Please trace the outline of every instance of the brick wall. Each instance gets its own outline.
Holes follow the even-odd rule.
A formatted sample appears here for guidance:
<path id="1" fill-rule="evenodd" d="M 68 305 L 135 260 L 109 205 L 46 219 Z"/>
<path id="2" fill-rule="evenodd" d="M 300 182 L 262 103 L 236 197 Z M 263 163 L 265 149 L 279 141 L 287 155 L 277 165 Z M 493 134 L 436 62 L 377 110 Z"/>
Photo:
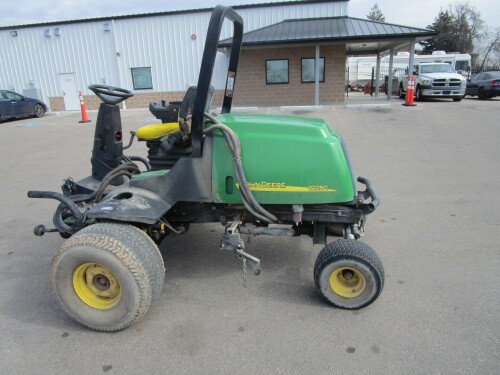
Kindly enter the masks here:
<path id="1" fill-rule="evenodd" d="M 315 83 L 301 83 L 301 59 L 315 57 L 315 46 L 301 47 L 251 49 L 243 50 L 241 54 L 234 96 L 234 105 L 274 106 L 281 105 L 314 105 L 314 97 Z M 345 44 L 337 45 L 320 46 L 320 57 L 325 58 L 325 82 L 320 82 L 320 104 L 326 105 L 344 101 L 345 61 Z M 289 84 L 266 84 L 266 68 L 265 61 L 270 59 L 288 59 L 289 71 Z"/>
<path id="2" fill-rule="evenodd" d="M 299 47 L 248 49 L 242 51 L 239 64 L 233 101 L 233 105 L 247 106 L 314 105 L 314 83 L 301 83 L 301 58 L 315 58 L 315 46 L 310 46 Z M 320 46 L 320 56 L 325 59 L 325 82 L 320 82 L 320 104 L 327 105 L 344 101 L 345 67 L 346 58 L 345 51 L 345 44 Z M 184 97 L 185 91 L 177 92 L 155 92 L 137 93 L 126 101 L 127 108 L 149 108 L 149 101 L 172 100 L 180 100 Z M 266 84 L 266 72 L 265 61 L 271 59 L 289 59 L 289 84 Z M 101 101 L 96 95 L 88 95 L 83 97 L 87 110 L 97 110 Z M 63 97 L 49 97 L 49 104 L 52 111 L 64 111 L 65 109 Z M 223 90 L 215 90 L 212 105 L 218 107 L 222 106 Z"/>
<path id="3" fill-rule="evenodd" d="M 126 104 L 127 108 L 148 108 L 151 101 L 159 101 L 163 100 L 172 101 L 179 101 L 183 99 L 185 91 L 181 92 L 161 92 L 139 93 L 135 93 L 134 96 L 126 100 Z M 83 98 L 87 110 L 97 110 L 102 101 L 95 95 L 85 95 Z M 52 112 L 65 111 L 64 101 L 63 97 L 49 97 L 49 106 Z M 222 105 L 223 94 L 224 90 L 216 90 L 213 97 L 212 104 L 219 107 Z M 119 107 L 123 107 L 121 103 Z"/>
<path id="4" fill-rule="evenodd" d="M 65 108 L 64 101 L 63 97 L 49 97 L 49 101 L 48 105 L 50 108 L 50 110 L 54 112 L 65 111 Z"/>

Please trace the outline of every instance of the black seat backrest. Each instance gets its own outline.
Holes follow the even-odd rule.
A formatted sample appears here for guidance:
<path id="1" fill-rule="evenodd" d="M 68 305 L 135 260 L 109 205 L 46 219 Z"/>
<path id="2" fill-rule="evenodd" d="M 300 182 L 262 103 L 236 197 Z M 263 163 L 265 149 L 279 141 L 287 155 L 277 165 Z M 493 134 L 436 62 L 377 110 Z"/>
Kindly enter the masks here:
<path id="1" fill-rule="evenodd" d="M 197 86 L 190 86 L 187 90 L 180 107 L 179 113 L 179 117 L 184 119 L 191 115 L 193 110 L 194 103 L 196 95 Z M 204 111 L 207 112 L 210 110 L 214 90 L 214 86 L 211 86 L 208 94 L 206 103 Z"/>

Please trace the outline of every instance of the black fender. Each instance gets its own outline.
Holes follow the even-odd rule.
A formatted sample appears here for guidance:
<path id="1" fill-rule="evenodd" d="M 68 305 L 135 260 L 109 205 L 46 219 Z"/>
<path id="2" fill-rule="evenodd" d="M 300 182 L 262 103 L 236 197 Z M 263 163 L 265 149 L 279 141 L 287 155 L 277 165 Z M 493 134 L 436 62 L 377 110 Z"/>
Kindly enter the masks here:
<path id="1" fill-rule="evenodd" d="M 116 188 L 111 192 L 100 202 L 94 205 L 87 213 L 88 218 L 130 222 L 137 222 L 147 224 L 153 224 L 159 220 L 172 206 L 176 202 L 169 202 L 156 193 L 142 188 L 126 187 L 124 188 Z"/>
<path id="2" fill-rule="evenodd" d="M 212 202 L 212 160 L 213 136 L 207 135 L 205 139 L 202 158 L 180 158 L 170 170 L 161 170 L 144 172 L 134 177 L 124 185 L 115 188 L 105 196 L 105 198 L 88 211 L 86 217 L 96 219 L 102 219 L 149 224 L 153 224 L 163 217 L 174 204 L 181 201 L 192 202 Z"/>

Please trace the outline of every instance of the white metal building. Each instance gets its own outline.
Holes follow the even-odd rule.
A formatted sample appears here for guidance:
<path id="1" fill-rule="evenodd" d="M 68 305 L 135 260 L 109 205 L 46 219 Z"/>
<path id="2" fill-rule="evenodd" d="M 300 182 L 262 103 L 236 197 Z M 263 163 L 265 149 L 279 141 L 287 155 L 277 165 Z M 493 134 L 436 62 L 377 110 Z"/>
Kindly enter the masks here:
<path id="1" fill-rule="evenodd" d="M 78 90 L 82 90 L 87 108 L 96 109 L 100 100 L 87 89 L 89 84 L 104 84 L 134 90 L 135 96 L 127 101 L 127 107 L 147 107 L 150 100 L 171 99 L 180 100 L 188 86 L 197 83 L 207 29 L 212 9 L 191 10 L 167 12 L 0 27 L 0 89 L 9 89 L 42 99 L 53 110 L 79 110 Z M 323 104 L 343 101 L 345 60 L 347 55 L 377 54 L 427 39 L 436 34 L 428 30 L 347 17 L 349 0 L 318 0 L 314 1 L 286 1 L 233 7 L 244 19 L 244 37 L 239 80 L 241 89 L 236 82 L 235 100 L 237 104 L 257 105 L 296 104 Z M 224 87 L 228 55 L 220 51 L 217 59 L 212 84 L 215 88 L 215 99 Z M 269 82 L 267 69 L 285 69 L 286 82 Z M 304 73 L 306 67 L 310 72 L 317 62 L 322 69 L 313 80 Z M 232 25 L 227 20 L 220 39 L 231 37 Z"/>
<path id="2" fill-rule="evenodd" d="M 206 33 L 212 9 L 192 10 L 69 21 L 6 27 L 0 28 L 0 88 L 10 89 L 22 93 L 28 90 L 38 89 L 42 99 L 54 109 L 61 109 L 56 98 L 64 97 L 64 109 L 69 110 L 79 110 L 78 89 L 85 95 L 92 95 L 87 86 L 92 83 L 100 83 L 134 90 L 136 94 L 155 92 L 183 92 L 189 84 L 197 82 Z M 331 17 L 347 15 L 347 1 L 305 1 L 291 2 L 284 2 L 234 7 L 244 20 L 245 32 L 256 29 L 288 19 L 310 17 Z M 216 89 L 224 87 L 226 58 L 220 54 L 212 83 Z M 221 38 L 231 37 L 231 25 L 228 21 Z M 136 81 L 134 86 L 133 73 Z"/>

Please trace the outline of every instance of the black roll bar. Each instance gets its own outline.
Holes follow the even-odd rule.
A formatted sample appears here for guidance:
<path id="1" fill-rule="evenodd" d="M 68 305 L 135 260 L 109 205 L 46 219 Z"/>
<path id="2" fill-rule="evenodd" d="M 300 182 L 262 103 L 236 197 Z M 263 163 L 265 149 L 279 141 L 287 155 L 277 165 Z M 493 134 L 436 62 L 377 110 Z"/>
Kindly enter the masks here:
<path id="1" fill-rule="evenodd" d="M 200 157 L 202 152 L 204 111 L 213 73 L 220 35 L 224 19 L 226 18 L 233 22 L 234 29 L 233 34 L 230 58 L 222 109 L 222 113 L 229 113 L 231 108 L 237 69 L 242 44 L 243 30 L 243 20 L 232 8 L 220 5 L 217 5 L 212 12 L 207 34 L 201 66 L 192 116 L 191 133 L 192 157 Z"/>

